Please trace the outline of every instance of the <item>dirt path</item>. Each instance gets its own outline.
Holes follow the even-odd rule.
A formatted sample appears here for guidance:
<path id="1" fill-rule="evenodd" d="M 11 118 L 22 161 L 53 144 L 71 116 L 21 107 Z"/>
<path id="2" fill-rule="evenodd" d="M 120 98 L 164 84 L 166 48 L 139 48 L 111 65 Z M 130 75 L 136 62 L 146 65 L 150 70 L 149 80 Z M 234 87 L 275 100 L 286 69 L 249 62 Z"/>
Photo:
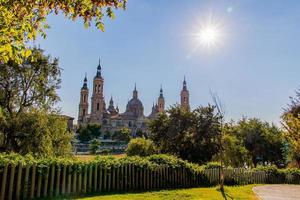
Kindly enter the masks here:
<path id="1" fill-rule="evenodd" d="M 253 190 L 261 200 L 300 200 L 300 185 L 293 185 L 281 184 L 279 185 L 272 185 L 258 186 L 253 188 Z"/>

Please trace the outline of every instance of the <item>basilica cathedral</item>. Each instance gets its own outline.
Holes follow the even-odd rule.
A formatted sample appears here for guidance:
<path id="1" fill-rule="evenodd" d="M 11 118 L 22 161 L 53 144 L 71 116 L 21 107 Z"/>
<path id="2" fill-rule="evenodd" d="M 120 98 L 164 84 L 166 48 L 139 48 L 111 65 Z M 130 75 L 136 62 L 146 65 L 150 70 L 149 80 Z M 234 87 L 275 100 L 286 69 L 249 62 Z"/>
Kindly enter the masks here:
<path id="1" fill-rule="evenodd" d="M 91 110 L 89 114 L 89 91 L 87 83 L 87 78 L 85 76 L 83 85 L 80 92 L 80 97 L 78 119 L 78 126 L 89 124 L 100 124 L 103 131 L 113 132 L 125 127 L 129 128 L 132 132 L 133 136 L 139 130 L 145 132 L 147 131 L 147 121 L 156 117 L 160 113 L 164 112 L 165 106 L 165 101 L 162 88 L 160 88 L 160 93 L 157 100 L 156 104 L 152 106 L 152 112 L 147 116 L 144 115 L 144 109 L 143 104 L 138 97 L 138 92 L 135 85 L 132 95 L 132 99 L 128 101 L 125 112 L 120 112 L 119 108 L 114 106 L 114 102 L 112 96 L 109 102 L 108 106 L 106 106 L 103 91 L 104 79 L 101 73 L 101 66 L 99 61 L 96 74 L 93 80 L 93 87 L 91 101 Z M 181 104 L 180 104 L 183 109 L 189 109 L 189 92 L 187 89 L 185 78 L 183 82 L 183 87 L 180 95 L 181 99 Z"/>

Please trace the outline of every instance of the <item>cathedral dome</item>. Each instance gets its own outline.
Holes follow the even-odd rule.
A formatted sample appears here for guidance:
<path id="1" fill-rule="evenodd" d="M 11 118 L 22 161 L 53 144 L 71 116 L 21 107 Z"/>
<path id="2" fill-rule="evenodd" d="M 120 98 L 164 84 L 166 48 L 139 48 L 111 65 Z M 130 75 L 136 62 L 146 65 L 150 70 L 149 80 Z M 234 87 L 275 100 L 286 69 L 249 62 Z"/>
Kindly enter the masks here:
<path id="1" fill-rule="evenodd" d="M 143 112 L 144 110 L 142 102 L 138 99 L 138 95 L 137 93 L 136 86 L 133 92 L 133 97 L 132 99 L 128 101 L 126 108 L 126 110 L 124 114 L 128 116 L 136 117 L 140 117 L 143 116 Z"/>

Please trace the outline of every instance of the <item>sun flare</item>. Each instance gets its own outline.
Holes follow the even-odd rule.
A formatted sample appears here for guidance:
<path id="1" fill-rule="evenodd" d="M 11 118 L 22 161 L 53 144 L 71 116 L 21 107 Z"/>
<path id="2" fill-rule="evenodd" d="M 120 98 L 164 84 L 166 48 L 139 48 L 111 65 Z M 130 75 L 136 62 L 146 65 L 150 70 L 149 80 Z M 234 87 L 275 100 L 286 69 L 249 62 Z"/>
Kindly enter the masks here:
<path id="1" fill-rule="evenodd" d="M 197 32 L 196 38 L 200 45 L 206 47 L 210 48 L 213 47 L 217 46 L 217 45 L 220 41 L 220 31 L 222 31 L 218 29 L 218 27 L 212 25 L 208 25 L 200 28 L 198 34 Z"/>

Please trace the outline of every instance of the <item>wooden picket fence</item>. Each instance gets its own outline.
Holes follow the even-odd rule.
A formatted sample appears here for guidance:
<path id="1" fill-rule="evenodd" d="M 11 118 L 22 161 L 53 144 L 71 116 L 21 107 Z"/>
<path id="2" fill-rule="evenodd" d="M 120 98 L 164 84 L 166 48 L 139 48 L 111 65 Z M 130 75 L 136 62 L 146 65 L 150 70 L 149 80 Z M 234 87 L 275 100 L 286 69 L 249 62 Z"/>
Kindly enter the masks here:
<path id="1" fill-rule="evenodd" d="M 205 185 L 216 185 L 219 181 L 220 173 L 219 169 L 207 169 L 202 173 L 195 174 L 184 168 L 173 168 L 162 165 L 154 169 L 127 164 L 119 167 L 103 168 L 97 164 L 89 165 L 83 165 L 80 171 L 77 165 L 52 165 L 49 167 L 39 167 L 35 165 L 28 165 L 24 166 L 20 165 L 10 164 L 0 167 L 0 200 L 9 199 L 7 200 L 31 199 L 36 198 L 53 197 L 61 195 L 73 195 L 97 192 L 115 192 L 138 191 L 143 191 L 159 189 L 176 188 L 184 188 L 195 187 Z M 236 168 L 238 169 L 225 169 L 225 183 L 237 185 L 258 183 L 296 183 L 300 184 L 300 177 L 286 177 L 286 178 L 270 176 L 264 171 L 248 171 L 244 169 Z"/>
<path id="2" fill-rule="evenodd" d="M 84 165 L 82 170 L 79 172 L 75 170 L 73 165 L 65 166 L 61 166 L 53 165 L 40 171 L 36 165 L 29 165 L 25 166 L 12 164 L 3 166 L 0 171 L 1 184 L 0 193 L 0 200 L 9 199 L 7 200 L 17 199 L 28 199 L 50 197 L 62 195 L 72 195 L 89 193 L 93 192 L 132 191 L 142 191 L 158 189 L 175 188 L 182 188 L 195 187 L 201 184 L 202 180 L 203 174 L 193 174 L 185 169 L 183 168 L 171 168 L 166 166 L 162 166 L 156 169 L 144 168 L 130 164 L 119 167 L 114 167 L 107 169 L 97 165 Z"/>
<path id="3" fill-rule="evenodd" d="M 267 172 L 263 171 L 257 171 L 247 170 L 243 168 L 230 168 L 224 170 L 225 174 L 225 184 L 230 185 L 236 185 L 257 184 L 282 184 L 280 183 L 289 184 L 300 184 L 300 175 L 291 175 L 293 174 L 285 175 L 280 175 L 268 174 Z M 220 179 L 220 169 L 206 169 L 204 172 L 207 178 L 209 183 L 212 185 L 218 184 Z"/>

